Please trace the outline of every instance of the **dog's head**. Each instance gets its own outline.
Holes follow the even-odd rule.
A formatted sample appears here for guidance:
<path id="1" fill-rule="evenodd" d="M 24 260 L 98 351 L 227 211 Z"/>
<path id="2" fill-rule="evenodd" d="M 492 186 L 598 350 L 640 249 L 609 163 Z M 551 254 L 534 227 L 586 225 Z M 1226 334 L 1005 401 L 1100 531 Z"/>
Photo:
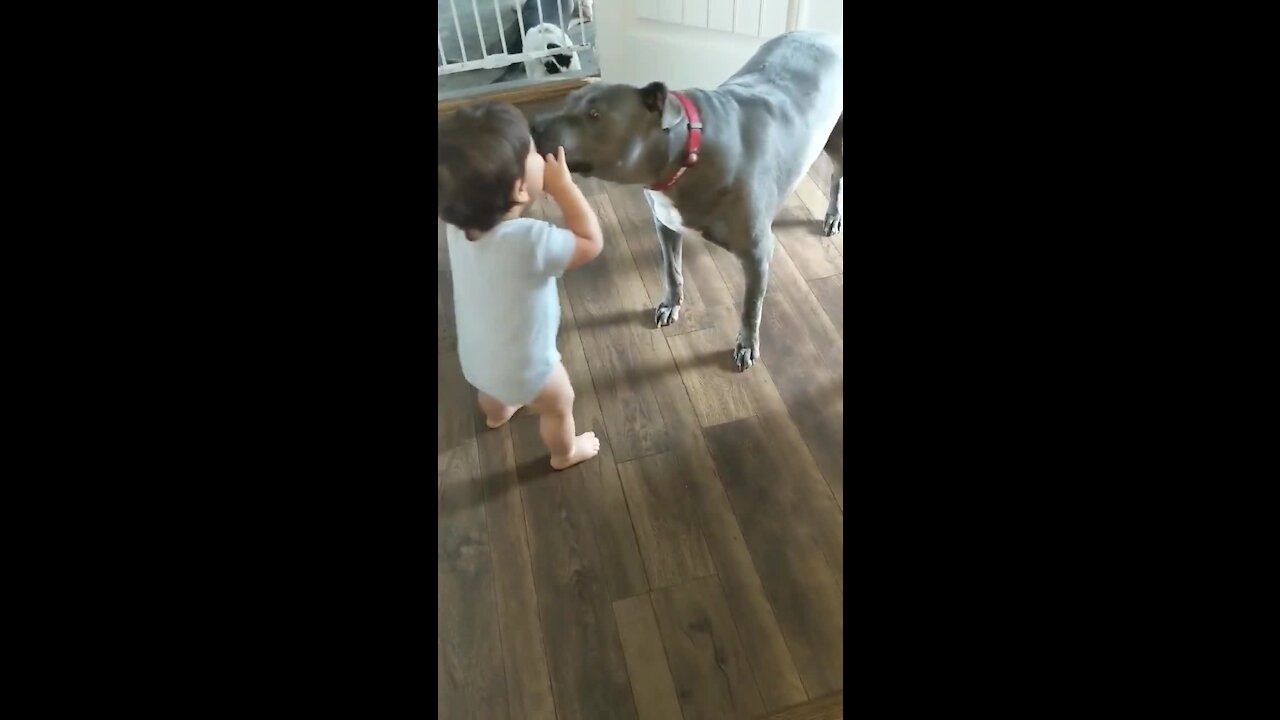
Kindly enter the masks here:
<path id="1" fill-rule="evenodd" d="M 573 46 L 572 42 L 563 29 L 550 23 L 542 23 L 529 29 L 525 35 L 523 45 L 525 52 L 535 52 Z M 540 77 L 562 73 L 572 69 L 581 69 L 581 64 L 576 52 L 557 54 L 526 62 L 530 77 Z"/>
<path id="2" fill-rule="evenodd" d="M 670 155 L 672 137 L 669 130 L 685 117 L 683 106 L 669 94 L 665 84 L 654 82 L 642 88 L 623 84 L 597 82 L 571 92 L 559 110 L 535 118 L 531 125 L 532 135 L 539 153 L 554 153 L 557 146 L 563 146 L 571 171 L 621 183 L 647 183 L 656 181 Z"/>

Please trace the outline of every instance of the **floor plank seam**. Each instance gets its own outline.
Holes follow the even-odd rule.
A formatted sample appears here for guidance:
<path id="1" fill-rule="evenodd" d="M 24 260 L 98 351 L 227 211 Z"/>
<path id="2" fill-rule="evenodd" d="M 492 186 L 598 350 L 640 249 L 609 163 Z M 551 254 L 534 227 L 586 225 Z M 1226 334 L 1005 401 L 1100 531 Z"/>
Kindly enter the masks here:
<path id="1" fill-rule="evenodd" d="M 658 624 L 659 632 L 659 640 L 662 646 L 668 669 L 668 674 L 672 676 L 673 687 L 675 683 L 674 672 L 672 669 L 672 662 L 670 650 L 667 647 L 667 642 L 661 633 L 661 625 Z M 659 624 L 657 610 L 653 598 L 654 594 L 651 590 L 647 595 L 650 609 L 654 616 L 655 622 Z M 687 720 L 684 703 L 680 701 L 681 720 Z M 677 699 L 679 702 L 679 691 L 677 687 Z"/>
<path id="2" fill-rule="evenodd" d="M 689 390 L 688 385 L 675 359 L 675 354 L 670 346 L 669 337 L 663 334 L 663 346 L 666 347 L 668 355 L 672 365 L 676 370 L 677 375 L 681 381 L 681 386 L 685 391 L 691 408 L 696 408 Z M 639 271 L 633 254 L 628 243 L 623 243 L 632 265 L 639 276 Z M 657 404 L 657 408 L 665 426 L 669 428 L 671 425 L 666 416 L 661 404 Z M 643 276 L 641 276 L 641 282 L 643 286 Z M 668 450 L 672 449 L 668 446 Z"/>
<path id="3" fill-rule="evenodd" d="M 650 592 L 655 592 L 659 590 L 665 590 L 678 587 L 698 581 L 707 579 L 713 577 L 718 577 L 718 572 L 713 570 L 712 572 L 688 577 L 684 577 L 667 584 L 659 586 L 650 585 Z M 712 558 L 712 563 L 714 566 L 714 561 Z M 701 532 L 700 526 L 698 531 Z"/>
<path id="4" fill-rule="evenodd" d="M 821 465 L 817 460 L 817 456 L 810 440 L 806 437 L 804 433 L 801 433 L 805 449 L 813 466 L 818 472 L 829 492 L 832 501 L 835 505 L 843 523 L 843 507 L 836 495 L 832 481 L 823 470 Z M 786 407 L 784 403 L 788 419 L 798 430 L 800 427 L 790 407 Z M 829 560 L 827 565 L 831 566 Z"/>
<path id="5" fill-rule="evenodd" d="M 640 557 L 641 565 L 645 575 L 646 586 L 652 591 L 652 576 L 648 562 L 639 548 L 639 540 L 640 536 L 636 528 L 634 516 L 631 506 L 631 501 L 623 488 L 623 498 L 627 508 L 627 513 L 633 536 L 637 539 L 637 553 Z M 615 470 L 619 464 L 615 462 Z"/>
<path id="6" fill-rule="evenodd" d="M 583 353 L 583 360 L 586 366 L 591 383 L 593 395 L 596 399 L 601 423 L 605 426 L 605 441 L 610 443 L 610 456 L 613 460 L 615 474 L 619 474 L 619 486 L 627 512 L 627 517 L 631 528 L 632 536 L 638 540 L 639 536 L 635 526 L 635 522 L 631 508 L 630 501 L 621 483 L 619 464 L 614 448 L 614 440 L 615 434 L 610 429 L 602 407 L 599 405 L 600 393 L 596 383 L 595 373 L 591 369 L 591 362 L 587 356 L 573 307 L 573 301 L 566 286 L 565 291 L 565 297 L 567 301 L 567 312 L 575 330 L 578 334 L 577 341 Z M 645 578 L 646 587 L 652 582 L 645 559 L 637 544 L 637 552 Z M 593 531 L 592 537 L 596 542 L 597 550 L 599 554 L 599 533 Z M 605 462 L 597 454 L 596 461 Z M 610 604 L 615 600 L 610 599 Z"/>
<path id="7" fill-rule="evenodd" d="M 802 277 L 805 281 L 806 286 L 807 285 L 812 282 L 820 280 L 828 279 L 832 277 L 843 275 L 844 271 L 842 270 L 839 272 L 831 273 L 826 275 L 822 275 L 817 277 L 805 278 Z"/>
<path id="8" fill-rule="evenodd" d="M 731 608 L 727 615 L 730 622 L 734 627 L 736 637 L 746 659 L 748 668 L 750 669 L 757 694 L 760 698 L 762 707 L 767 711 L 768 710 L 758 672 L 747 648 L 739 622 Z M 722 594 L 726 593 L 723 582 L 717 573 L 716 580 Z M 804 690 L 807 697 L 808 691 Z"/>
<path id="9" fill-rule="evenodd" d="M 615 461 L 615 465 L 619 466 L 666 453 L 671 451 L 669 447 L 666 449 L 659 450 L 641 455 L 619 462 Z M 665 423 L 665 416 L 664 418 L 663 417 Z"/>
<path id="10" fill-rule="evenodd" d="M 685 390 L 686 396 L 689 402 L 690 408 L 696 408 L 688 383 L 684 375 L 680 370 L 679 366 L 675 359 L 675 354 L 670 345 L 670 338 L 664 334 L 663 340 L 669 356 L 674 367 L 681 382 L 681 387 Z M 763 695 L 755 666 L 748 655 L 748 666 L 751 670 L 756 692 L 761 698 L 763 703 Z M 724 591 L 723 584 L 720 580 L 718 567 L 712 554 L 708 552 L 708 557 L 714 571 L 711 576 L 716 578 L 717 585 L 719 585 L 723 594 Z M 730 620 L 734 625 L 734 629 L 738 639 L 739 645 L 745 647 L 739 627 L 737 619 L 733 617 L 733 612 L 729 613 Z M 695 508 L 695 512 L 698 518 L 698 530 L 700 537 L 703 533 L 703 529 L 705 522 L 700 512 Z M 707 444 L 700 421 L 697 425 L 698 438 L 706 448 Z M 634 255 L 631 251 L 629 244 L 624 243 L 628 254 L 637 273 L 639 273 L 638 267 L 635 260 Z M 712 470 L 715 475 L 716 482 L 720 484 L 722 492 L 724 491 L 723 484 L 719 477 L 719 472 L 712 462 Z M 668 667 L 671 668 L 671 660 L 669 651 L 666 646 L 666 640 L 662 639 L 664 652 L 667 656 Z M 663 422 L 670 428 L 670 424 L 660 403 L 658 409 L 663 418 Z M 653 595 L 655 591 L 653 587 L 652 578 L 649 578 L 650 589 L 649 596 L 651 607 L 653 602 Z M 771 613 L 774 615 L 776 623 L 776 611 L 773 607 L 771 602 L 766 595 L 765 600 L 769 605 Z M 633 532 L 636 532 L 630 506 L 630 501 L 628 498 L 628 514 L 632 519 Z M 733 510 L 735 523 L 740 524 L 736 510 Z M 801 686 L 808 698 L 809 691 L 804 686 L 801 678 Z M 713 261 L 712 266 L 716 268 L 717 274 L 721 274 L 717 265 Z M 681 708 L 682 718 L 684 715 L 684 707 L 682 703 Z M 752 559 L 752 569 L 754 570 L 754 560 Z M 703 237 L 702 242 L 708 242 Z M 782 642 L 786 643 L 785 636 Z M 703 537 L 703 542 L 706 542 L 705 537 Z M 732 510 L 732 504 L 730 501 L 730 507 Z M 791 653 L 789 646 L 788 653 Z M 656 607 L 654 610 L 656 617 Z M 641 279 L 643 285 L 643 276 Z M 748 551 L 748 557 L 751 555 Z M 759 577 L 757 569 L 757 578 Z M 685 582 L 690 581 L 687 578 Z"/>
<path id="11" fill-rule="evenodd" d="M 738 515 L 737 508 L 733 507 L 732 499 L 728 497 L 727 491 L 722 480 L 719 476 L 720 470 L 712 464 L 712 470 L 715 476 L 716 482 L 720 484 L 722 492 L 725 492 L 730 508 L 733 513 L 735 523 L 741 532 L 741 521 Z M 767 593 L 762 593 L 765 601 L 775 622 L 777 622 L 778 613 L 773 604 L 772 600 Z M 691 407 L 696 407 L 693 403 L 693 399 L 683 374 L 680 374 L 681 385 L 685 390 Z M 755 559 L 748 550 L 747 556 L 750 562 L 752 571 L 756 574 L 757 579 L 763 584 L 763 579 L 760 578 L 759 571 L 755 564 Z M 705 429 L 699 421 L 698 428 L 699 438 L 702 442 L 704 447 L 710 447 L 705 436 Z M 811 693 L 805 684 L 804 678 L 797 672 L 797 678 L 807 698 L 813 699 Z M 712 262 L 711 264 L 727 288 L 729 284 L 720 268 L 718 263 Z M 795 655 L 790 646 L 785 634 L 782 634 L 782 641 L 792 659 L 793 665 Z M 794 425 L 796 419 L 791 415 L 790 408 L 784 403 L 784 407 L 786 407 L 788 420 Z M 663 338 L 667 345 L 668 352 L 671 356 L 674 363 L 674 353 L 671 349 L 668 336 Z M 806 441 L 805 448 L 817 467 L 816 459 L 814 457 L 812 450 Z M 717 578 L 719 578 L 719 569 L 715 561 L 715 557 L 710 557 L 712 564 L 716 569 Z M 699 512 L 699 532 L 705 524 L 705 521 Z M 741 311 L 741 299 L 738 299 L 734 301 L 735 309 Z M 831 489 L 830 482 L 823 476 L 829 492 L 831 492 L 834 500 L 834 493 Z M 754 678 L 756 676 L 756 671 L 753 663 L 748 662 L 751 666 Z M 779 242 L 775 241 L 775 250 L 783 245 Z M 824 562 L 830 568 L 830 562 L 826 558 L 824 553 Z M 805 282 L 806 289 L 812 296 L 812 291 Z M 758 693 L 760 690 L 758 676 L 756 679 Z M 699 239 L 705 243 L 710 242 L 703 238 Z M 787 255 L 788 260 L 791 260 L 790 254 Z M 782 252 L 786 253 L 785 247 L 783 247 Z M 632 256 L 632 261 L 634 266 L 634 256 Z M 662 410 L 661 405 L 659 407 L 660 414 Z M 736 630 L 737 620 L 734 620 Z M 628 252 L 630 255 L 630 249 L 628 245 Z M 666 423 L 665 414 L 663 418 Z"/>
<path id="12" fill-rule="evenodd" d="M 534 589 L 534 599 L 538 622 L 539 637 L 543 660 L 547 667 L 548 683 L 550 687 L 553 711 L 556 720 L 558 720 L 559 702 L 555 687 L 556 683 L 552 669 L 553 665 L 547 645 L 546 622 L 541 609 L 541 597 L 537 585 L 537 576 L 533 569 L 534 558 L 530 541 L 531 533 L 518 471 L 516 475 L 517 486 L 514 491 L 519 495 L 522 519 L 525 531 L 522 535 L 530 560 L 530 570 L 532 585 Z M 512 457 L 515 461 L 514 441 L 507 432 L 509 439 L 512 444 Z"/>
<path id="13" fill-rule="evenodd" d="M 502 673 L 503 677 L 502 684 L 506 697 L 509 717 L 513 711 L 513 700 L 510 683 L 507 673 L 507 652 L 502 627 L 502 606 L 498 591 L 497 563 L 493 557 L 494 550 L 493 535 L 488 518 L 488 499 L 482 489 L 482 498 L 481 509 L 483 513 L 486 536 L 486 543 L 489 548 L 489 562 L 495 613 L 495 624 L 498 635 Z M 482 479 L 477 477 L 472 480 L 479 482 Z M 477 454 L 479 451 L 479 444 L 477 440 Z M 477 470 L 479 470 L 479 463 L 477 458 Z"/>
<path id="14" fill-rule="evenodd" d="M 843 520 L 843 508 L 836 496 L 833 481 L 823 470 L 810 438 L 806 434 L 801 433 L 805 448 L 807 452 L 825 483 L 833 501 L 840 512 L 841 517 Z M 813 291 L 809 281 L 802 277 L 803 291 L 813 298 L 820 308 L 823 307 L 821 301 Z M 798 430 L 800 427 L 790 405 L 784 402 L 787 415 L 791 422 Z M 775 244 L 786 254 L 788 260 L 798 272 L 794 259 L 779 242 Z M 824 309 L 821 316 L 831 326 L 831 331 L 836 331 L 834 320 L 829 317 Z M 827 277 L 833 277 L 844 273 L 840 272 Z M 815 352 L 821 353 L 821 349 L 814 347 Z M 838 331 L 834 334 L 839 335 Z"/>
<path id="15" fill-rule="evenodd" d="M 737 511 L 720 476 L 720 469 L 715 465 L 714 458 L 710 458 L 710 444 L 705 436 L 705 428 L 698 427 L 699 438 L 711 461 L 710 466 L 715 482 L 719 485 L 729 507 L 734 523 L 737 528 L 739 537 L 742 537 L 750 572 L 755 576 L 760 585 L 761 590 L 760 594 L 769 610 L 770 616 L 778 627 L 779 636 L 794 668 L 795 666 L 795 655 L 786 636 L 782 631 L 778 613 L 770 596 L 764 589 L 764 583 L 749 547 L 745 545 L 745 536 L 742 532 L 742 524 Z M 709 552 L 708 554 L 717 579 L 720 579 L 721 572 L 714 553 Z M 796 667 L 796 678 L 799 682 L 807 698 L 812 699 L 811 694 L 804 682 L 802 675 Z M 708 523 L 699 508 L 695 506 L 700 528 Z M 761 691 L 754 664 L 748 654 L 748 663 L 751 667 L 757 684 L 757 692 Z M 734 618 L 735 626 L 738 621 Z M 734 617 L 731 611 L 730 616 Z M 763 702 L 763 692 L 761 696 Z"/>
<path id="16" fill-rule="evenodd" d="M 628 672 L 628 683 L 635 713 L 637 720 L 641 719 L 640 710 L 640 704 L 636 696 L 636 690 L 635 683 L 631 681 L 631 670 L 629 664 L 627 664 Z M 610 601 L 610 610 L 615 622 L 615 630 L 618 634 L 621 643 L 622 632 L 617 612 L 617 601 Z M 653 612 L 651 593 L 644 593 L 650 596 L 650 604 L 651 612 Z M 668 673 L 670 676 L 670 661 L 668 658 Z M 664 656 L 666 652 L 665 644 L 663 642 Z M 662 643 L 662 639 L 659 632 L 659 642 Z M 624 664 L 627 663 L 624 656 Z M 656 621 L 656 611 L 655 613 L 655 623 Z"/>

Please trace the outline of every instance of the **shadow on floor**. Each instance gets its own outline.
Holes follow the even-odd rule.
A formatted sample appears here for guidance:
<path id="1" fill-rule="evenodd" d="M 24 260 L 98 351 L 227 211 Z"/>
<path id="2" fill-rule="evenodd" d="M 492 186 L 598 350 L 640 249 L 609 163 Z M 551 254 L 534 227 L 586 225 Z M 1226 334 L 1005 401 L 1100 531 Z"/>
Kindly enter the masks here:
<path id="1" fill-rule="evenodd" d="M 644 310 L 642 311 L 626 311 L 591 317 L 575 318 L 574 327 L 580 330 L 593 329 L 603 327 L 619 326 L 628 324 L 645 327 L 653 327 L 653 320 L 654 316 L 652 310 Z"/>
<path id="2" fill-rule="evenodd" d="M 642 365 L 629 369 L 619 377 L 611 376 L 593 376 L 593 384 L 597 394 L 607 394 L 621 387 L 632 387 L 668 375 L 678 376 L 680 372 L 705 367 L 717 367 L 727 373 L 734 373 L 732 353 L 728 349 L 724 351 L 708 352 L 695 356 L 687 362 L 682 362 L 679 366 L 669 362 Z"/>

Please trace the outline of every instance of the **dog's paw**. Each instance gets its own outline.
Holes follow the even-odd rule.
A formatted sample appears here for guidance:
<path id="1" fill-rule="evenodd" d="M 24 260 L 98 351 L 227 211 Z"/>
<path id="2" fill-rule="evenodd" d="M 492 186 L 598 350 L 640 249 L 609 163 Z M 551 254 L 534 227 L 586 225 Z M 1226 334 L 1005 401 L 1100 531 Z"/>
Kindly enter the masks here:
<path id="1" fill-rule="evenodd" d="M 760 359 L 760 354 L 758 346 L 753 347 L 745 345 L 739 340 L 733 352 L 734 363 L 738 372 L 744 372 L 752 366 L 755 360 Z"/>
<path id="2" fill-rule="evenodd" d="M 832 236 L 842 231 L 842 215 L 839 213 L 827 213 L 825 217 L 823 227 L 824 235 L 828 237 Z"/>
<path id="3" fill-rule="evenodd" d="M 674 323 L 679 319 L 680 309 L 680 305 L 672 305 L 662 301 L 657 307 L 655 311 L 655 324 L 658 328 L 670 325 Z"/>

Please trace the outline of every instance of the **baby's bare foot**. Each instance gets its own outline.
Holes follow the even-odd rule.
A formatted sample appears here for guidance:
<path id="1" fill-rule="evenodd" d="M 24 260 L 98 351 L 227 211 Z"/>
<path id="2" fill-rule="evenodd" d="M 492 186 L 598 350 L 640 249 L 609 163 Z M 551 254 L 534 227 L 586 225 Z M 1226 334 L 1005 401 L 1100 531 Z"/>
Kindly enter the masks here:
<path id="1" fill-rule="evenodd" d="M 558 458 L 553 455 L 551 459 L 551 466 L 557 470 L 563 470 L 596 456 L 599 452 L 600 442 L 594 432 L 585 432 L 574 439 L 574 446 L 567 458 Z"/>
<path id="2" fill-rule="evenodd" d="M 505 406 L 502 411 L 504 414 L 496 418 L 486 415 L 486 425 L 491 429 L 496 429 L 507 423 L 510 419 L 522 406 Z"/>

